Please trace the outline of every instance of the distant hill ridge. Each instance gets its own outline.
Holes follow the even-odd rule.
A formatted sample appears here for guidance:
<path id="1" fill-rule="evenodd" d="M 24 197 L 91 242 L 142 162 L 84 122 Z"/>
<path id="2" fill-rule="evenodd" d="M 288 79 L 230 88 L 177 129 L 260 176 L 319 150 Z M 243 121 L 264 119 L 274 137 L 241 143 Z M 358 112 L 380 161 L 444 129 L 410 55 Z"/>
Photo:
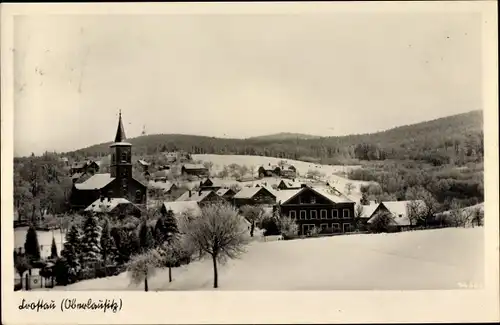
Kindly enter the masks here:
<path id="1" fill-rule="evenodd" d="M 219 154 L 258 155 L 292 159 L 308 158 L 321 159 L 351 159 L 372 160 L 395 159 L 421 159 L 423 155 L 430 154 L 451 157 L 451 146 L 455 151 L 452 155 L 459 155 L 463 151 L 482 152 L 483 132 L 483 114 L 481 110 L 465 113 L 414 124 L 396 127 L 385 131 L 373 133 L 331 137 L 323 137 L 286 132 L 243 139 L 232 139 L 190 135 L 172 134 L 160 134 L 148 135 L 127 139 L 133 146 L 135 155 L 149 155 L 161 152 L 177 150 L 185 150 L 195 154 Z M 74 156 L 100 156 L 109 154 L 109 142 L 77 150 L 66 154 Z"/>

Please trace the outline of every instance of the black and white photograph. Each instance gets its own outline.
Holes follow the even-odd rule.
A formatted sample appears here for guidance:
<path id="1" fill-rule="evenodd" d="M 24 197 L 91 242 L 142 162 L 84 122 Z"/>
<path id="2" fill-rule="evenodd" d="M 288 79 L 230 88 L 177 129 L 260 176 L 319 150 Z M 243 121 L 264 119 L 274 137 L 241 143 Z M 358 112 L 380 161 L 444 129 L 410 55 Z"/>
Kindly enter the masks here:
<path id="1" fill-rule="evenodd" d="M 2 289 L 29 294 L 106 291 L 119 292 L 343 291 L 485 290 L 486 281 L 485 238 L 490 219 L 498 219 L 498 201 L 486 203 L 487 182 L 497 187 L 499 179 L 485 179 L 486 159 L 499 151 L 486 145 L 487 109 L 485 105 L 484 17 L 481 11 L 354 11 L 363 3 L 352 3 L 353 10 L 222 14 L 69 14 L 17 15 L 12 17 L 12 182 L 9 200 L 13 217 L 13 277 Z M 12 222 L 2 214 L 2 235 Z"/>

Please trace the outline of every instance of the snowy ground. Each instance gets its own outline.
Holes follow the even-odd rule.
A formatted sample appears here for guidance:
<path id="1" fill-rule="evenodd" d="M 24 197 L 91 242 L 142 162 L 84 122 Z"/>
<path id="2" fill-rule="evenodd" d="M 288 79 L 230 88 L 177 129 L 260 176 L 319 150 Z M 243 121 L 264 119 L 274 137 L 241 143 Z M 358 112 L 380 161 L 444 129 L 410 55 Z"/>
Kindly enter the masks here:
<path id="1" fill-rule="evenodd" d="M 242 155 L 226 155 L 204 154 L 191 155 L 194 160 L 199 160 L 205 162 L 209 161 L 213 163 L 212 172 L 217 173 L 221 171 L 225 165 L 227 166 L 234 163 L 242 166 L 245 165 L 248 167 L 254 166 L 256 171 L 260 166 L 264 165 L 273 164 L 277 165 L 281 160 L 285 160 L 288 163 L 296 167 L 299 174 L 306 175 L 309 170 L 317 170 L 325 174 L 324 180 L 330 182 L 331 185 L 342 191 L 345 189 L 345 184 L 352 183 L 355 187 L 352 193 L 349 197 L 357 202 L 361 197 L 359 190 L 361 184 L 368 184 L 368 182 L 351 180 L 337 175 L 339 173 L 346 173 L 354 169 L 361 168 L 361 166 L 326 165 L 324 165 L 300 161 L 270 157 Z"/>
<path id="2" fill-rule="evenodd" d="M 219 270 L 219 290 L 407 290 L 430 289 L 456 289 L 469 285 L 482 286 L 484 270 L 483 243 L 483 228 L 464 229 L 450 228 L 390 234 L 364 235 L 355 235 L 296 240 L 290 241 L 255 242 L 248 248 L 248 252 L 239 259 L 231 261 Z M 174 281 L 169 284 L 167 271 L 162 270 L 149 280 L 150 290 L 211 290 L 213 278 L 211 261 L 206 260 L 173 270 Z M 124 273 L 119 276 L 85 281 L 65 287 L 56 287 L 57 290 L 143 290 L 143 285 L 131 285 L 128 275 Z"/>

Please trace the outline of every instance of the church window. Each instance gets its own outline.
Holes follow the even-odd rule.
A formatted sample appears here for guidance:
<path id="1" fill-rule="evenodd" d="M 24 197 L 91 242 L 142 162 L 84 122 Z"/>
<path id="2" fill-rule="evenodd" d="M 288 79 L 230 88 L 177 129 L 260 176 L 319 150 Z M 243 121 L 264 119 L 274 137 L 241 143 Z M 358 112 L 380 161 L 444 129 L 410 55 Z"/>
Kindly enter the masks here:
<path id="1" fill-rule="evenodd" d="M 127 160 L 127 152 L 122 152 L 121 155 L 121 160 L 122 162 L 126 162 Z"/>
<path id="2" fill-rule="evenodd" d="M 137 190 L 135 194 L 135 199 L 136 203 L 141 203 L 142 199 L 142 194 L 140 190 Z"/>

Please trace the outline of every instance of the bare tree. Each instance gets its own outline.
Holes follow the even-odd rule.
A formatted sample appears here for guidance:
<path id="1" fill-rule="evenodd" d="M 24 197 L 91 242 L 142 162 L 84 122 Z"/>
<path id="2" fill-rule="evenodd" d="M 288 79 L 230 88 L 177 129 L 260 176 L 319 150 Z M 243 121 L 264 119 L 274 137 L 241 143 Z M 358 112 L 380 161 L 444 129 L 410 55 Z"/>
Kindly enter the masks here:
<path id="1" fill-rule="evenodd" d="M 218 288 L 218 278 L 217 263 L 223 263 L 230 259 L 236 258 L 241 254 L 245 252 L 245 248 L 249 241 L 247 231 L 243 217 L 239 215 L 237 210 L 227 203 L 216 203 L 202 207 L 200 216 L 191 218 L 190 222 L 180 222 L 180 226 L 187 239 L 194 248 L 210 256 L 213 262 L 214 278 L 213 288 Z"/>
<path id="2" fill-rule="evenodd" d="M 415 226 L 419 220 L 423 220 L 425 217 L 426 210 L 423 202 L 418 200 L 413 200 L 408 203 L 407 204 L 407 215 L 409 222 L 410 226 Z"/>
<path id="3" fill-rule="evenodd" d="M 355 210 L 354 213 L 354 219 L 355 227 L 358 229 L 361 224 L 361 217 L 362 217 L 364 212 L 364 208 L 362 204 L 356 204 Z"/>
<path id="4" fill-rule="evenodd" d="M 349 182 L 345 184 L 345 188 L 348 195 L 350 195 L 352 191 L 355 187 L 353 183 Z"/>
<path id="5" fill-rule="evenodd" d="M 472 215 L 471 222 L 472 226 L 476 225 L 479 227 L 483 225 L 484 221 L 484 212 L 478 207 L 476 207 L 472 209 Z"/>

